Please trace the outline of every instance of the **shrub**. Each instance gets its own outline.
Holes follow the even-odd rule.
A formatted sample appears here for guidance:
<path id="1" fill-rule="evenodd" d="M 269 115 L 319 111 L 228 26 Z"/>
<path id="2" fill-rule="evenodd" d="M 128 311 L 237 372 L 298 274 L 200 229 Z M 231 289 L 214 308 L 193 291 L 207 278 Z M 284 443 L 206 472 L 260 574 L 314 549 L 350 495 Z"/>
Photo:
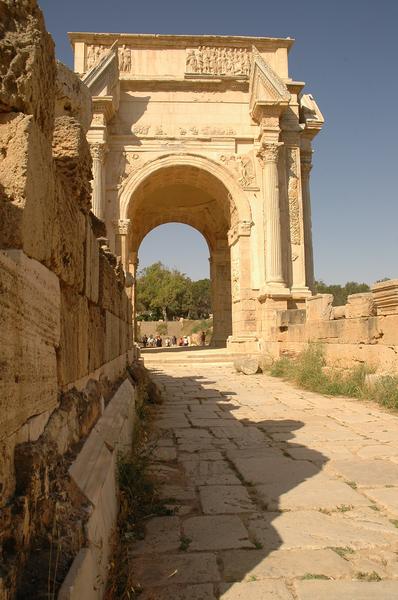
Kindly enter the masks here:
<path id="1" fill-rule="evenodd" d="M 321 344 L 310 344 L 295 359 L 284 357 L 276 361 L 269 367 L 268 371 L 272 376 L 281 377 L 290 381 L 305 389 L 331 396 L 345 396 L 371 400 L 391 409 L 398 409 L 398 376 L 389 376 L 381 377 L 371 384 L 366 383 L 366 374 L 373 372 L 370 368 L 363 364 L 346 371 L 333 368 L 325 368 L 324 350 Z"/>

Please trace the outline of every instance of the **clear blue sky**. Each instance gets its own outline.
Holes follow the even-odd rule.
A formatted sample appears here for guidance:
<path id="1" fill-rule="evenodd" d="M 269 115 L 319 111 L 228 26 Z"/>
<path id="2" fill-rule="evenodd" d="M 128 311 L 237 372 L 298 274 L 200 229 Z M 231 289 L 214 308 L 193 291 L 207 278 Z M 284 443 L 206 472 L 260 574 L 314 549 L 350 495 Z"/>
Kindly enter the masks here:
<path id="1" fill-rule="evenodd" d="M 343 283 L 348 280 L 371 282 L 386 276 L 398 278 L 398 197 L 396 176 L 398 172 L 398 119 L 395 113 L 398 93 L 397 56 L 398 0 L 283 0 L 216 0 L 171 0 L 163 1 L 93 0 L 60 2 L 52 0 L 38 0 L 45 14 L 47 27 L 56 42 L 57 57 L 67 64 L 72 65 L 72 55 L 66 31 L 194 34 L 233 34 L 278 37 L 293 37 L 296 41 L 290 53 L 290 74 L 294 79 L 306 81 L 306 90 L 314 95 L 326 119 L 326 125 L 316 140 L 312 181 L 313 231 L 316 277 L 330 283 Z M 165 264 L 179 268 L 195 279 L 208 276 L 208 250 L 203 238 L 182 226 L 170 225 L 154 230 L 144 241 L 139 255 L 142 267 L 160 258 Z"/>

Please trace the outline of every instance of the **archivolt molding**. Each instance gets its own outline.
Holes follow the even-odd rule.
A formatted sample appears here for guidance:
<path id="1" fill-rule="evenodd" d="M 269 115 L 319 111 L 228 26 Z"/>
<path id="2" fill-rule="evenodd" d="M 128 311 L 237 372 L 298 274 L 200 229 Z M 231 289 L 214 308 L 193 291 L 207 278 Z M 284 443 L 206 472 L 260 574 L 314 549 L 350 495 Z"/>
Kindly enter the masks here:
<path id="1" fill-rule="evenodd" d="M 252 221 L 251 211 L 249 203 L 245 193 L 234 177 L 226 167 L 209 158 L 194 154 L 184 153 L 182 154 L 169 154 L 158 157 L 146 163 L 140 168 L 131 173 L 126 180 L 119 196 L 120 214 L 120 219 L 125 219 L 129 218 L 129 206 L 135 192 L 140 184 L 161 169 L 176 166 L 180 166 L 195 167 L 208 173 L 218 179 L 225 187 L 237 211 L 239 221 L 248 222 Z"/>

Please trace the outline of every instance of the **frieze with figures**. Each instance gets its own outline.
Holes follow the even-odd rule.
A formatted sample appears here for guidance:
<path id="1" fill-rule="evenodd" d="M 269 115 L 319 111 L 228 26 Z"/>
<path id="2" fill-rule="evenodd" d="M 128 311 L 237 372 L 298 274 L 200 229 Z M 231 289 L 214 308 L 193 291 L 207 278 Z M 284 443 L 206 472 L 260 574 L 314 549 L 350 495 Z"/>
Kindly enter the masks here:
<path id="1" fill-rule="evenodd" d="M 186 57 L 186 75 L 209 75 L 221 77 L 249 77 L 251 66 L 251 54 L 247 49 L 241 48 L 228 48 L 216 47 L 200 46 L 197 48 L 188 49 Z"/>
<path id="2" fill-rule="evenodd" d="M 110 50 L 111 46 L 101 45 L 97 45 L 89 44 L 86 49 L 86 69 L 87 71 L 97 65 Z M 118 48 L 118 55 L 119 69 L 120 73 L 130 73 L 132 69 L 132 50 L 124 44 Z"/>

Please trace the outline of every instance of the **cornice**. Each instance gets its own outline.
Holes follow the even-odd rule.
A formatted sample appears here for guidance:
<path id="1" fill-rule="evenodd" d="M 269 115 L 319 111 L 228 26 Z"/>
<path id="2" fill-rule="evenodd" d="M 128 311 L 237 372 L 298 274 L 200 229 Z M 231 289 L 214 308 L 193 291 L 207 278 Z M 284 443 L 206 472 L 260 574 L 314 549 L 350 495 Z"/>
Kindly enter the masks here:
<path id="1" fill-rule="evenodd" d="M 244 36 L 204 35 L 187 35 L 153 34 L 117 33 L 81 32 L 68 32 L 69 39 L 72 44 L 76 42 L 97 43 L 101 42 L 112 43 L 116 41 L 119 43 L 124 43 L 139 47 L 155 46 L 162 47 L 185 47 L 189 45 L 217 44 L 250 47 L 254 44 L 260 49 L 285 48 L 290 50 L 295 40 L 291 38 L 283 38 Z"/>

